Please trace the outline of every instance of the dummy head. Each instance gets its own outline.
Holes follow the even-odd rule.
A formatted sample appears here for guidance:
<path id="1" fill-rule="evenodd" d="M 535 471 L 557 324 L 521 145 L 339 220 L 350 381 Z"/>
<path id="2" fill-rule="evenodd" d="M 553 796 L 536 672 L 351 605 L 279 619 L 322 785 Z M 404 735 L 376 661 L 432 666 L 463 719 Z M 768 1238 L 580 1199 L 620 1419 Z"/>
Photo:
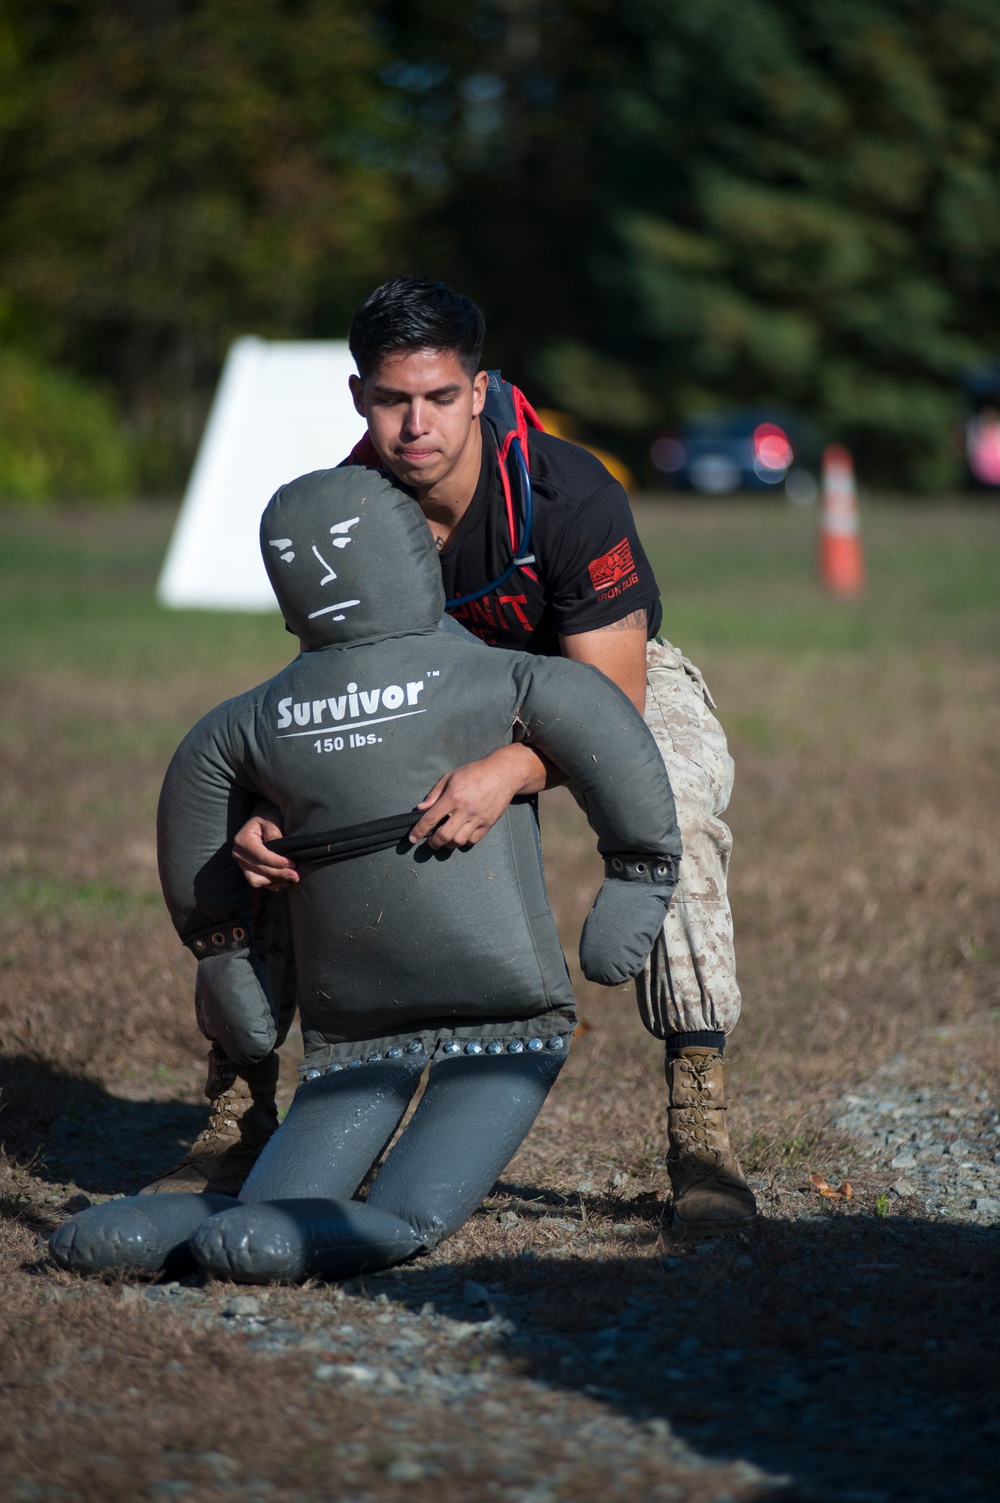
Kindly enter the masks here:
<path id="1" fill-rule="evenodd" d="M 268 575 L 287 624 L 307 649 L 368 640 L 435 628 L 443 613 L 444 597 L 440 569 L 430 533 L 418 504 L 378 472 L 356 465 L 308 474 L 280 488 L 266 508 L 261 521 L 261 549 Z"/>

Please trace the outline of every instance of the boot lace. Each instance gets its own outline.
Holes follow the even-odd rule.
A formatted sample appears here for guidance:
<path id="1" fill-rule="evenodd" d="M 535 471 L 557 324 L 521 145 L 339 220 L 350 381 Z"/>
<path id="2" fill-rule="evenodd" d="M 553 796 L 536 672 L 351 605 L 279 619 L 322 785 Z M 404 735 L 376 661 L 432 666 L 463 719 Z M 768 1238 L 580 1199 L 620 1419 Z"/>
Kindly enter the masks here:
<path id="1" fill-rule="evenodd" d="M 682 1060 L 682 1067 L 689 1078 L 686 1082 L 688 1090 L 695 1092 L 696 1100 L 683 1108 L 675 1108 L 677 1125 L 690 1140 L 691 1159 L 704 1171 L 709 1172 L 724 1167 L 724 1149 L 717 1139 L 720 1135 L 725 1138 L 723 1108 L 714 1104 L 712 1097 L 712 1085 L 710 1074 L 716 1062 L 710 1055 L 698 1058 Z"/>

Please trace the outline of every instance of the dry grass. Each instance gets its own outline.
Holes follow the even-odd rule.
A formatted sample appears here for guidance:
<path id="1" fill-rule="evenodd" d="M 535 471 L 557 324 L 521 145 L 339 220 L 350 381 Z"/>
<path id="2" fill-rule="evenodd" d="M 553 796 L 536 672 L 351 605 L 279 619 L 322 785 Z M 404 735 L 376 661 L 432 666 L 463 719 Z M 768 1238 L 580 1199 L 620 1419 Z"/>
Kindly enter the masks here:
<path id="1" fill-rule="evenodd" d="M 735 1132 L 746 1164 L 769 1188 L 770 1220 L 714 1259 L 682 1258 L 667 1289 L 660 1049 L 640 1028 L 631 996 L 579 984 L 583 1029 L 558 1088 L 495 1198 L 427 1264 L 538 1291 L 538 1323 L 551 1332 L 601 1327 L 637 1289 L 696 1312 L 702 1341 L 757 1351 L 760 1376 L 817 1340 L 818 1303 L 858 1297 L 825 1280 L 823 1265 L 884 1257 L 893 1228 L 865 1216 L 881 1187 L 829 1131 L 831 1104 L 847 1087 L 902 1050 L 919 1080 L 970 1067 L 969 1088 L 995 1084 L 1000 1057 L 1000 779 L 1000 664 L 984 647 L 996 642 L 1000 603 L 954 582 L 979 569 L 989 536 L 981 514 L 959 510 L 875 515 L 870 530 L 890 599 L 854 610 L 817 603 L 801 576 L 809 545 L 802 519 L 730 509 L 707 514 L 648 510 L 642 520 L 668 590 L 669 630 L 706 669 L 738 761 L 733 889 L 746 1017 L 734 1038 Z M 225 1497 L 234 1477 L 212 1454 L 236 1455 L 244 1472 L 273 1484 L 269 1499 L 330 1497 L 331 1435 L 348 1433 L 365 1450 L 350 1479 L 351 1495 L 394 1496 L 381 1441 L 387 1414 L 405 1414 L 405 1401 L 316 1389 L 293 1358 L 272 1361 L 247 1384 L 236 1340 L 122 1299 L 116 1286 L 78 1285 L 39 1262 L 38 1239 L 74 1196 L 133 1190 L 199 1128 L 202 1047 L 189 1008 L 191 961 L 177 945 L 158 898 L 151 829 L 159 778 L 178 737 L 207 706 L 270 673 L 288 653 L 277 624 L 160 616 L 146 598 L 167 518 L 133 510 L 109 522 L 79 514 L 15 523 L 3 677 L 0 946 L 3 1111 L 0 1253 L 6 1288 L 3 1382 L 8 1386 L 0 1455 L 6 1474 L 37 1483 L 36 1498 L 135 1499 L 166 1477 L 188 1478 L 196 1498 Z M 989 1417 L 985 1357 L 974 1347 L 990 1251 L 907 1221 L 909 1241 L 890 1294 L 849 1338 L 876 1389 L 920 1364 L 939 1395 L 966 1394 L 969 1426 Z M 568 795 L 548 798 L 542 825 L 553 905 L 570 956 L 598 877 L 591 839 Z M 826 1208 L 824 1245 L 795 1219 L 816 1205 L 798 1192 L 808 1169 L 856 1180 L 854 1206 Z M 652 1496 L 670 1469 L 614 1493 L 613 1469 L 589 1463 L 559 1497 Z M 406 1490 L 415 1499 L 485 1495 L 487 1476 L 463 1477 L 457 1467 Z M 503 1448 L 503 1423 L 452 1415 L 425 1442 L 474 1434 Z M 671 1390 L 660 1412 L 694 1425 L 718 1395 Z M 923 1339 L 944 1320 L 974 1343 L 927 1357 Z M 308 1322 L 309 1290 L 272 1295 L 294 1319 Z M 891 1448 L 863 1464 L 892 1478 L 907 1470 Z M 919 599 L 901 556 L 919 557 L 930 581 Z M 772 1463 L 781 1459 L 780 1433 L 764 1447 Z M 633 1375 L 648 1395 L 659 1391 L 649 1373 Z"/>

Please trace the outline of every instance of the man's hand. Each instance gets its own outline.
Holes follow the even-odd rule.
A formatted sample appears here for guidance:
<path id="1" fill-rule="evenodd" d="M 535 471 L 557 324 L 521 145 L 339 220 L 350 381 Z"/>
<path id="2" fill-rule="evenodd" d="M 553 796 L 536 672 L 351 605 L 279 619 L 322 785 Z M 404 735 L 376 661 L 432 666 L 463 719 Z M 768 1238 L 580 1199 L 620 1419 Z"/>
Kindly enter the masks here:
<path id="1" fill-rule="evenodd" d="M 233 858 L 241 868 L 250 888 L 279 890 L 299 881 L 298 871 L 288 858 L 266 849 L 263 841 L 281 838 L 283 831 L 279 823 L 280 813 L 270 805 L 261 803 L 236 835 L 232 850 Z"/>
<path id="2" fill-rule="evenodd" d="M 550 768 L 543 758 L 523 744 L 512 744 L 498 749 L 482 759 L 454 770 L 439 780 L 417 807 L 424 812 L 409 834 L 409 841 L 415 844 L 425 839 L 429 848 L 435 850 L 472 845 L 479 842 L 506 810 L 515 796 L 539 792 L 551 781 Z"/>

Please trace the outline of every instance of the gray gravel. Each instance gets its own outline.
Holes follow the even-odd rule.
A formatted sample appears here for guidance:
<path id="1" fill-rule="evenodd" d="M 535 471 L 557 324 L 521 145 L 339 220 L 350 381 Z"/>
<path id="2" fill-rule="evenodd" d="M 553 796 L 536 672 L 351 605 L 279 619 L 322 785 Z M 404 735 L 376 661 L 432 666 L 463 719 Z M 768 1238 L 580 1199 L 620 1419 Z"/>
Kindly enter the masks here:
<path id="1" fill-rule="evenodd" d="M 284 1293 L 270 1290 L 234 1295 L 219 1284 L 204 1286 L 194 1279 L 149 1286 L 123 1285 L 119 1297 L 128 1304 L 140 1301 L 186 1315 L 196 1330 L 228 1331 L 259 1359 L 299 1357 L 304 1375 L 315 1382 L 407 1401 L 411 1443 L 394 1436 L 391 1480 L 403 1483 L 450 1475 L 454 1468 L 453 1444 L 426 1442 L 432 1416 L 450 1412 L 458 1425 L 466 1409 L 501 1428 L 498 1445 L 484 1433 L 477 1444 L 486 1451 L 495 1444 L 496 1497 L 509 1503 L 559 1503 L 568 1466 L 543 1459 L 559 1455 L 568 1436 L 581 1456 L 617 1457 L 623 1497 L 636 1497 L 628 1480 L 667 1460 L 682 1481 L 687 1474 L 706 1503 L 736 1503 L 736 1499 L 788 1496 L 791 1477 L 766 1470 L 741 1456 L 710 1457 L 685 1441 L 662 1415 L 616 1413 L 625 1393 L 597 1381 L 610 1363 L 639 1354 L 639 1328 L 662 1314 L 649 1303 L 631 1300 L 620 1326 L 588 1333 L 582 1341 L 540 1333 L 531 1316 L 535 1299 L 463 1277 L 449 1268 L 426 1270 L 417 1265 L 368 1280 L 351 1282 L 300 1302 L 293 1318 L 272 1312 Z M 342 1469 L 365 1462 L 366 1446 L 345 1441 L 335 1448 Z M 522 1363 L 541 1358 L 557 1367 L 555 1380 L 524 1375 Z M 580 1385 L 559 1381 L 568 1363 L 577 1377 L 582 1366 L 596 1381 Z M 684 1491 L 655 1491 L 656 1498 L 688 1497 Z M 581 1424 L 581 1393 L 587 1404 Z"/>
<path id="2" fill-rule="evenodd" d="M 863 1088 L 844 1097 L 833 1119 L 834 1129 L 851 1135 L 875 1171 L 885 1179 L 890 1193 L 902 1200 L 918 1200 L 926 1213 L 958 1223 L 988 1227 L 1000 1223 L 1000 1110 L 987 1091 L 973 1089 L 967 1078 L 972 1072 L 968 1065 L 958 1065 L 953 1078 L 935 1086 L 910 1084 L 908 1058 L 900 1053 L 870 1077 Z"/>

